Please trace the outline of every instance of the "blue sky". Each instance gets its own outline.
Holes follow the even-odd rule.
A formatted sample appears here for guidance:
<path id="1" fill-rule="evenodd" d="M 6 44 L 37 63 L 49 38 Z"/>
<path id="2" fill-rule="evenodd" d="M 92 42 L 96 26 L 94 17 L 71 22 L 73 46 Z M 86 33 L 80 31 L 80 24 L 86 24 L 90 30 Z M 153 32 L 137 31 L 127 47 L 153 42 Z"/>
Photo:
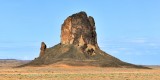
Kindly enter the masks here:
<path id="1" fill-rule="evenodd" d="M 39 55 L 40 42 L 44 41 L 49 48 L 60 42 L 60 33 L 61 25 L 66 18 L 70 15 L 81 11 L 85 11 L 89 15 L 94 17 L 96 23 L 96 27 L 98 38 L 98 42 L 101 49 L 110 54 L 124 61 L 136 64 L 155 65 L 160 65 L 160 24 L 160 0 L 103 0 L 99 1 L 97 0 L 93 1 L 87 0 L 89 1 L 79 0 L 74 1 L 72 0 L 0 0 L 0 58 L 2 59 L 6 58 L 25 59 L 33 59 Z"/>

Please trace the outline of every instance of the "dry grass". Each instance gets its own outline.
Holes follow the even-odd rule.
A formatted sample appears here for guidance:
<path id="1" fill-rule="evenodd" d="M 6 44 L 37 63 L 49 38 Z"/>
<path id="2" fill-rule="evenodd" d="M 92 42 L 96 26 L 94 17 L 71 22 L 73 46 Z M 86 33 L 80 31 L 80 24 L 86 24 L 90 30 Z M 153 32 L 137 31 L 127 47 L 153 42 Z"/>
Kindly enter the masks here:
<path id="1" fill-rule="evenodd" d="M 125 68 L 109 68 L 91 67 L 87 66 L 79 67 L 75 67 L 64 65 L 60 65 L 56 66 L 50 65 L 51 66 L 35 67 L 29 67 L 17 68 L 13 68 L 7 67 L 9 68 L 3 67 L 1 67 L 0 70 L 0 80 L 160 80 L 160 68 L 152 69 L 137 69 L 129 68 L 131 69 Z"/>

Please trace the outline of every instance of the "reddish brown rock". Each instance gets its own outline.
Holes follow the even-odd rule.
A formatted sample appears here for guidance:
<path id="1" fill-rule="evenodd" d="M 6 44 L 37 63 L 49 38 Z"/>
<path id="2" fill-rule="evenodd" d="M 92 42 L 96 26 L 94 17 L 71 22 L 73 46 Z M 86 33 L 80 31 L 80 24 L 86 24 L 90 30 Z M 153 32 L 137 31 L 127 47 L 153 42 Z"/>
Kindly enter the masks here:
<path id="1" fill-rule="evenodd" d="M 40 55 L 40 57 L 44 55 L 45 53 L 45 51 L 47 47 L 45 43 L 43 41 L 41 44 L 40 53 L 39 57 Z"/>
<path id="2" fill-rule="evenodd" d="M 88 17 L 86 13 L 84 12 L 79 12 L 81 13 L 74 14 L 71 16 L 70 16 L 66 19 L 62 25 L 61 34 L 61 44 L 67 44 L 65 45 L 72 44 L 80 47 L 84 50 L 82 51 L 86 51 L 86 50 L 90 52 L 90 53 L 94 51 L 96 49 L 94 48 L 99 48 L 97 42 L 97 35 L 95 29 L 96 29 L 95 26 L 94 18 L 90 16 Z"/>

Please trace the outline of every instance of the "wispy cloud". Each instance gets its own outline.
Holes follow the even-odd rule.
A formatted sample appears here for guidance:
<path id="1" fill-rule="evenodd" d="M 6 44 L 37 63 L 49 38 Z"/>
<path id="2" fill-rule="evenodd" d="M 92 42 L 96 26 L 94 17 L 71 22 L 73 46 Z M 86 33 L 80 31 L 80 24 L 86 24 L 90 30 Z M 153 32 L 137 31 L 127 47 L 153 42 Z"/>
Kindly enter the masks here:
<path id="1" fill-rule="evenodd" d="M 160 40 L 156 39 L 148 38 L 139 38 L 129 39 L 123 38 L 125 39 L 120 39 L 108 40 L 104 41 L 103 39 L 103 42 L 99 41 L 99 44 L 101 48 L 107 52 L 107 51 L 111 53 L 109 54 L 115 54 L 130 55 L 151 55 L 160 54 L 160 48 L 159 50 L 160 44 Z"/>
<path id="2" fill-rule="evenodd" d="M 128 40 L 132 43 L 139 44 L 143 44 L 147 42 L 147 39 L 143 38 L 136 38 L 138 39 Z"/>

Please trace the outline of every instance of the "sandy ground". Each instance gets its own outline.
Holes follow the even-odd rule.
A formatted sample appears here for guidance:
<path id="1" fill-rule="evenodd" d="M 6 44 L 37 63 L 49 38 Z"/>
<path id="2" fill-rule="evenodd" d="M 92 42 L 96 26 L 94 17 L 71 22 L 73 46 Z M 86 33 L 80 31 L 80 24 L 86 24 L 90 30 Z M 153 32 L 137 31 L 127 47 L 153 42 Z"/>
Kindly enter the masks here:
<path id="1" fill-rule="evenodd" d="M 79 67 L 74 67 L 65 65 L 61 65 L 55 66 L 49 65 L 51 66 L 35 67 L 28 67 L 18 68 L 4 67 L 0 67 L 0 80 L 160 80 L 160 68 L 148 69 L 144 69 L 122 68 L 109 68 L 91 67 L 87 66 Z"/>

